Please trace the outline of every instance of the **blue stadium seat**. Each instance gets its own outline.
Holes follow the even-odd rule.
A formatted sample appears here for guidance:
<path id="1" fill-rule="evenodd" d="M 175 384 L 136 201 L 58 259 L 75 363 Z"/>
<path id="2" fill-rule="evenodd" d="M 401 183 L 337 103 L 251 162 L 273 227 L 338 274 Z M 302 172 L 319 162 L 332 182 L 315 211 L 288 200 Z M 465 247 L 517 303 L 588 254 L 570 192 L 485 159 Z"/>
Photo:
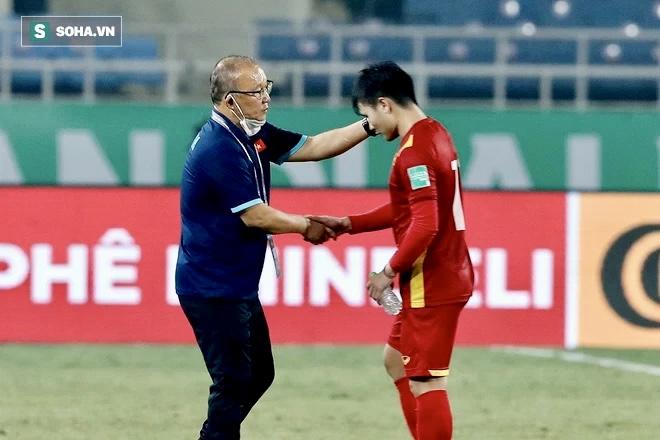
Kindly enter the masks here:
<path id="1" fill-rule="evenodd" d="M 122 47 L 95 47 L 95 53 L 96 57 L 102 60 L 154 60 L 158 59 L 158 43 L 155 38 L 148 36 L 131 36 L 123 35 Z M 149 86 L 158 86 L 163 84 L 165 80 L 165 74 L 160 72 L 139 72 L 117 72 L 97 73 L 96 86 L 97 90 L 103 92 L 116 92 L 122 86 L 131 84 Z"/>
<path id="2" fill-rule="evenodd" d="M 640 20 L 645 0 L 636 0 L 632 1 L 624 0 L 571 0 L 573 4 L 580 25 L 584 27 L 596 27 L 611 28 L 620 27 L 629 22 L 634 22 Z"/>
<path id="3" fill-rule="evenodd" d="M 494 82 L 493 78 L 468 77 L 429 77 L 428 86 L 429 97 L 433 99 L 451 98 L 452 99 L 489 99 L 493 97 L 494 93 Z"/>
<path id="4" fill-rule="evenodd" d="M 352 94 L 353 87 L 355 80 L 357 76 L 355 75 L 343 75 L 341 81 L 341 95 L 344 97 L 350 97 Z"/>
<path id="5" fill-rule="evenodd" d="M 324 35 L 270 35 L 267 34 L 258 36 L 257 46 L 258 59 L 265 61 L 325 61 L 330 60 L 331 52 L 331 40 L 330 36 Z"/>
<path id="6" fill-rule="evenodd" d="M 330 93 L 330 76 L 326 74 L 309 74 L 304 76 L 303 83 L 304 81 L 304 92 L 305 96 L 314 97 L 327 97 Z M 353 86 L 356 76 L 354 75 L 343 75 L 341 78 L 340 93 L 342 97 L 351 97 Z"/>
<path id="7" fill-rule="evenodd" d="M 638 24 L 643 28 L 657 29 L 660 28 L 660 4 L 656 1 L 652 1 L 646 0 L 641 2 L 640 9 L 641 16 L 634 21 Z"/>
<path id="8" fill-rule="evenodd" d="M 599 101 L 658 101 L 658 80 L 649 79 L 609 78 L 594 78 L 589 80 L 588 89 L 588 99 Z"/>
<path id="9" fill-rule="evenodd" d="M 538 100 L 540 97 L 540 78 L 519 77 L 521 78 L 511 77 L 507 78 L 506 91 L 506 99 L 527 100 Z"/>
<path id="10" fill-rule="evenodd" d="M 629 40 L 603 40 L 599 41 L 595 40 L 590 42 L 589 53 L 589 63 L 594 64 L 647 65 L 654 65 L 658 64 L 658 50 L 660 43 L 653 41 Z"/>
<path id="11" fill-rule="evenodd" d="M 404 22 L 410 24 L 430 24 L 450 26 L 461 26 L 477 22 L 485 24 L 490 24 L 495 23 L 498 19 L 499 2 L 495 1 L 471 0 L 405 0 L 403 9 L 404 11 Z"/>
<path id="12" fill-rule="evenodd" d="M 96 56 L 101 59 L 158 59 L 158 43 L 155 38 L 148 36 L 136 36 L 124 35 L 122 41 L 122 47 L 99 47 L 95 48 Z"/>
<path id="13" fill-rule="evenodd" d="M 579 14 L 576 13 L 576 5 L 572 0 L 568 0 L 568 8 L 564 11 L 559 9 L 555 13 L 554 6 L 554 2 L 546 1 L 542 1 L 524 2 L 524 8 L 526 21 L 529 21 L 540 27 L 581 27 Z"/>
<path id="14" fill-rule="evenodd" d="M 576 41 L 566 40 L 522 39 L 510 40 L 513 47 L 509 63 L 536 64 L 575 64 L 577 59 L 577 45 Z"/>
<path id="15" fill-rule="evenodd" d="M 369 61 L 392 60 L 399 62 L 410 62 L 413 58 L 413 42 L 412 38 L 404 37 L 376 37 L 366 36 L 364 37 L 350 37 L 345 39 L 342 43 L 342 60 L 347 61 Z"/>
<path id="16" fill-rule="evenodd" d="M 425 40 L 424 53 L 424 61 L 428 63 L 492 63 L 495 59 L 495 41 L 487 39 L 471 39 L 429 38 Z"/>
<path id="17" fill-rule="evenodd" d="M 329 75 L 319 74 L 308 74 L 304 76 L 303 81 L 304 95 L 311 97 L 321 97 L 329 95 L 330 87 L 330 80 Z"/>
<path id="18" fill-rule="evenodd" d="M 404 0 L 403 8 L 404 14 L 404 23 L 411 24 L 441 24 L 439 9 L 437 6 L 439 2 L 432 0 Z"/>
<path id="19" fill-rule="evenodd" d="M 564 78 L 561 77 L 557 78 L 553 78 L 552 83 L 551 91 L 553 100 L 565 100 L 570 101 L 575 100 L 576 96 L 576 82 L 575 78 Z"/>

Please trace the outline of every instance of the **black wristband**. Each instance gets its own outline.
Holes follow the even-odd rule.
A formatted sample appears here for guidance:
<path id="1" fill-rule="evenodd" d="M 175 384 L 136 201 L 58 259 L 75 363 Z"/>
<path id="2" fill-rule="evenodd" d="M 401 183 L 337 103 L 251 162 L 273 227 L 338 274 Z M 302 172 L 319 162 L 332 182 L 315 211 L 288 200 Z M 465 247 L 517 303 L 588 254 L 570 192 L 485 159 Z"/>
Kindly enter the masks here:
<path id="1" fill-rule="evenodd" d="M 362 126 L 368 136 L 373 137 L 377 136 L 377 132 L 371 129 L 368 122 L 367 118 L 363 118 L 362 121 Z"/>

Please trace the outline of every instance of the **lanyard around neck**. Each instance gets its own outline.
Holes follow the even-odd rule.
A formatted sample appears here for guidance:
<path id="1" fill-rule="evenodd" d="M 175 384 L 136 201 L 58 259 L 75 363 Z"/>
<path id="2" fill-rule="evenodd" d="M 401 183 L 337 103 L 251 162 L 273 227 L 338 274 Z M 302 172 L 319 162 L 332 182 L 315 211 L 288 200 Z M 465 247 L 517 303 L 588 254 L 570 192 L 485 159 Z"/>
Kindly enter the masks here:
<path id="1" fill-rule="evenodd" d="M 252 165 L 258 194 L 263 201 L 268 205 L 268 198 L 265 181 L 264 172 L 258 152 L 256 152 L 257 161 L 259 166 L 261 179 L 260 180 L 256 169 L 257 167 L 251 157 L 246 146 L 244 144 L 233 132 L 222 117 L 212 111 L 211 118 L 228 131 L 232 135 L 242 148 L 247 158 Z M 259 179 L 261 182 L 261 188 L 259 185 Z"/>

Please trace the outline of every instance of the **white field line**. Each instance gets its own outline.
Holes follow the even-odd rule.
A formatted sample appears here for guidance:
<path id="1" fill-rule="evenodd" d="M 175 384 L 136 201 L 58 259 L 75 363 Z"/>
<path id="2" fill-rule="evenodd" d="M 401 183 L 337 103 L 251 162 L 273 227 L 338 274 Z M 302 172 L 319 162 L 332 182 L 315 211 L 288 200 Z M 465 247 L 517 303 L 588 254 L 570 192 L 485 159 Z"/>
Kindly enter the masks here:
<path id="1" fill-rule="evenodd" d="M 595 365 L 600 367 L 607 368 L 629 372 L 640 373 L 655 376 L 660 376 L 660 366 L 631 362 L 618 359 L 595 356 L 580 352 L 526 347 L 504 346 L 495 346 L 490 349 L 495 352 L 524 356 L 551 359 L 557 359 L 565 362 Z"/>

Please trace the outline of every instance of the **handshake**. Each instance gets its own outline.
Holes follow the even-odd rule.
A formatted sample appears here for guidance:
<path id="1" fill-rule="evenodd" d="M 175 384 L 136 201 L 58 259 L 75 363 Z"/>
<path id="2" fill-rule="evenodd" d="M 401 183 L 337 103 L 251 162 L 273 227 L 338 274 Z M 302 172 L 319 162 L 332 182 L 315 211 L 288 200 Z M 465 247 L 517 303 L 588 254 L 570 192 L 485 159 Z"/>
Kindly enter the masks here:
<path id="1" fill-rule="evenodd" d="M 351 228 L 351 223 L 349 217 L 318 216 L 306 215 L 307 222 L 307 226 L 303 234 L 304 240 L 315 245 L 322 244 L 331 238 L 336 240 L 337 237 L 344 233 L 348 232 Z"/>

